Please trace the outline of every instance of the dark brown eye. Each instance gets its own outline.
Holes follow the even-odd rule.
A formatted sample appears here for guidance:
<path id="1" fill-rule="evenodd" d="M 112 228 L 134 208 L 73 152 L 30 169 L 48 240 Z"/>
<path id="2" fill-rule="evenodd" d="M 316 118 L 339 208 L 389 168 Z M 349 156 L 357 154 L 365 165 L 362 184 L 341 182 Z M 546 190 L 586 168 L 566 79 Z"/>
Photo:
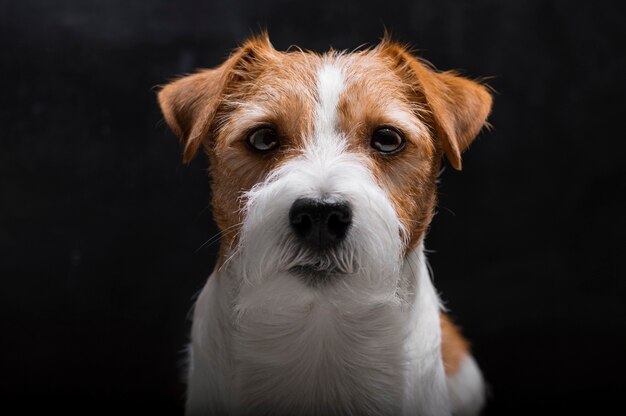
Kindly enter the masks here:
<path id="1" fill-rule="evenodd" d="M 258 129 L 253 131 L 248 135 L 247 139 L 250 146 L 259 151 L 266 152 L 275 149 L 279 145 L 278 136 L 276 132 L 273 128 L 269 127 L 262 127 Z"/>
<path id="2" fill-rule="evenodd" d="M 383 127 L 374 131 L 371 138 L 371 146 L 375 149 L 382 153 L 390 154 L 402 150 L 405 145 L 405 140 L 403 136 L 394 129 Z"/>

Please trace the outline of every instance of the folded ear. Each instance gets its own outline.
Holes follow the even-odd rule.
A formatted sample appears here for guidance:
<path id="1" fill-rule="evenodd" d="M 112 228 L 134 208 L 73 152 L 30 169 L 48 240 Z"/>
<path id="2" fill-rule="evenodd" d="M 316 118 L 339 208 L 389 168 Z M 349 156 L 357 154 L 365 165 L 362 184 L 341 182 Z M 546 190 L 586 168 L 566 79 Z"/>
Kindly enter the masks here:
<path id="1" fill-rule="evenodd" d="M 438 73 L 415 57 L 402 46 L 384 39 L 378 49 L 384 54 L 392 59 L 392 64 L 407 80 L 411 78 L 416 82 L 416 88 L 422 94 L 431 113 L 439 138 L 442 142 L 443 149 L 451 165 L 458 170 L 462 169 L 461 154 L 471 143 L 485 124 L 491 109 L 492 98 L 486 87 L 476 82 L 459 76 L 452 72 Z"/>
<path id="2" fill-rule="evenodd" d="M 165 119 L 169 127 L 184 145 L 183 162 L 188 163 L 193 159 L 202 144 L 209 137 L 212 123 L 221 102 L 228 89 L 238 82 L 254 77 L 254 69 L 259 67 L 263 60 L 268 58 L 274 50 L 267 35 L 263 34 L 247 41 L 239 48 L 221 65 L 212 69 L 201 70 L 194 74 L 183 77 L 165 85 L 158 93 L 158 101 Z"/>

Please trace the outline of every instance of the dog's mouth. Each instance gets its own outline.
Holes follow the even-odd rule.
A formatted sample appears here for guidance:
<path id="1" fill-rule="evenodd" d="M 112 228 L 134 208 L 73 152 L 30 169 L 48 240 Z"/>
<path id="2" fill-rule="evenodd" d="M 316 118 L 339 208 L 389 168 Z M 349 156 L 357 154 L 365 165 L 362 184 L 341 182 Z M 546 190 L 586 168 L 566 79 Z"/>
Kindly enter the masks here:
<path id="1" fill-rule="evenodd" d="M 340 246 L 330 250 L 313 250 L 307 247 L 295 246 L 295 250 L 291 251 L 291 257 L 285 265 L 287 270 L 293 275 L 300 279 L 308 285 L 324 285 L 356 272 L 359 268 L 356 256 L 344 247 Z"/>
<path id="2" fill-rule="evenodd" d="M 304 281 L 307 285 L 314 286 L 327 284 L 342 275 L 347 274 L 336 267 L 322 268 L 312 265 L 299 265 L 291 268 L 290 272 Z"/>

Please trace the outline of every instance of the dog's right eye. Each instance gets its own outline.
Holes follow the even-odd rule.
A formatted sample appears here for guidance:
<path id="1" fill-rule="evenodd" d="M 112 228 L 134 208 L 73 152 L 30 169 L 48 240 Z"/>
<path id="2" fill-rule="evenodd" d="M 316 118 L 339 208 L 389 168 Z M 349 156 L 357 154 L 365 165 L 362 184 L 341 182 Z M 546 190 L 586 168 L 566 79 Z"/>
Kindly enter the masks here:
<path id="1" fill-rule="evenodd" d="M 253 131 L 249 134 L 247 139 L 250 146 L 256 150 L 264 152 L 269 151 L 275 149 L 279 145 L 278 136 L 276 132 L 273 128 L 267 127 L 262 127 L 258 129 Z"/>

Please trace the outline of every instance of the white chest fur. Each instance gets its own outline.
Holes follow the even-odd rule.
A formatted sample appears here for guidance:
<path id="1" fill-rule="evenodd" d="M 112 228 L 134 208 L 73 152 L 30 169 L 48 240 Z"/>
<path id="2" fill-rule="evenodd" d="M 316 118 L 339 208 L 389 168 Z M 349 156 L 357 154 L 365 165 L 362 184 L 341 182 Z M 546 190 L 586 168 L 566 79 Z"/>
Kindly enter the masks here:
<path id="1" fill-rule="evenodd" d="M 224 274 L 212 276 L 198 299 L 194 315 L 188 384 L 187 415 L 214 414 L 409 415 L 449 415 L 448 398 L 440 352 L 439 302 L 430 280 L 421 247 L 407 257 L 401 280 L 405 286 L 394 299 L 366 299 L 356 293 L 304 287 L 295 277 L 287 274 L 268 279 L 264 285 L 248 291 L 237 283 L 235 277 Z"/>

